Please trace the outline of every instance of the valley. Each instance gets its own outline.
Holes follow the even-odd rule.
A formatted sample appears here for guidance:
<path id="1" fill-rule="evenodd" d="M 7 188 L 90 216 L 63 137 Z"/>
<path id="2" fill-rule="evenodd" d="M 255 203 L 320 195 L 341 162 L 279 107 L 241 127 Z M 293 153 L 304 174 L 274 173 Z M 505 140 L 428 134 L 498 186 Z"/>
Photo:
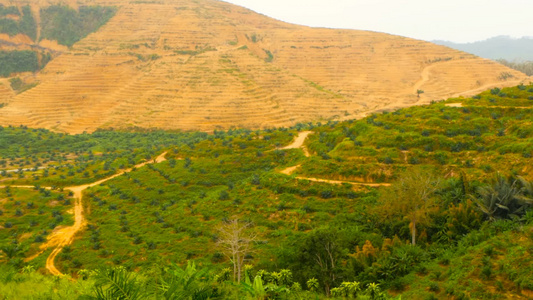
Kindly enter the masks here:
<path id="1" fill-rule="evenodd" d="M 217 242 L 217 227 L 235 218 L 254 225 L 249 229 L 258 237 L 246 262 L 252 266 L 248 274 L 262 274 L 263 270 L 290 269 L 293 280 L 303 287 L 310 278 L 316 278 L 324 293 L 338 293 L 330 275 L 345 276 L 362 285 L 361 293 L 369 293 L 370 284 L 379 280 L 383 291 L 415 299 L 469 294 L 474 298 L 509 296 L 526 299 L 529 292 L 527 275 L 531 265 L 520 250 L 529 245 L 530 216 L 528 186 L 531 182 L 531 120 L 533 85 L 522 85 L 512 88 L 492 89 L 470 98 L 452 98 L 446 101 L 377 114 L 355 121 L 298 124 L 294 127 L 256 131 L 242 129 L 207 133 L 135 132 L 98 131 L 92 134 L 66 135 L 39 129 L 4 127 L 0 137 L 17 136 L 19 140 L 3 150 L 2 156 L 9 159 L 12 169 L 27 169 L 27 162 L 48 164 L 52 153 L 55 160 L 71 159 L 56 168 L 26 170 L 2 174 L 0 223 L 8 233 L 3 252 L 13 250 L 13 256 L 3 258 L 6 266 L 20 264 L 77 278 L 82 285 L 88 270 L 117 266 L 139 274 L 153 273 L 153 267 L 193 261 L 211 272 L 205 284 L 222 276 L 224 267 L 231 265 Z M 412 206 L 420 218 L 416 246 L 412 246 L 408 209 L 389 200 L 401 201 L 402 193 L 394 192 L 410 175 L 419 173 L 439 187 L 426 208 Z M 312 246 L 326 241 L 333 242 L 346 252 L 336 252 L 336 259 L 345 266 L 328 276 L 304 255 L 322 255 Z M 505 186 L 522 195 L 511 208 L 520 218 L 511 217 L 511 212 L 494 205 L 483 201 Z M 51 232 L 43 228 L 45 211 L 54 210 L 53 217 L 62 216 L 64 226 Z M 221 292 L 248 297 L 228 285 Z M 480 260 L 470 268 L 461 267 L 465 260 Z M 313 291 L 303 288 L 298 297 L 311 297 Z M 406 255 L 409 260 L 393 265 L 388 265 Z M 479 287 L 498 285 L 499 291 Z M 29 194 L 43 194 L 35 198 L 29 201 Z M 498 201 L 512 201 L 502 195 Z M 513 268 L 520 261 L 521 270 Z M 79 183 L 80 188 L 68 188 Z M 492 267 L 505 264 L 505 268 Z"/>
<path id="2" fill-rule="evenodd" d="M 219 0 L 0 0 L 0 300 L 9 299 L 295 299 L 353 299 L 364 300 L 421 299 L 530 299 L 533 295 L 533 163 L 533 78 L 494 61 L 432 43 L 374 31 L 316 28 L 286 23 Z"/>

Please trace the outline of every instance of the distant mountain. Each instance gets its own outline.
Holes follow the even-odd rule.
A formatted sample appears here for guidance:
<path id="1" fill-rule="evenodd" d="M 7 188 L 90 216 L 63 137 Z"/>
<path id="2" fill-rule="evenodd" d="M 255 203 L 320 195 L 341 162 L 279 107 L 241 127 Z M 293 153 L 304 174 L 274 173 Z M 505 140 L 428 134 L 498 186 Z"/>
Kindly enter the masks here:
<path id="1" fill-rule="evenodd" d="M 467 52 L 486 58 L 495 60 L 498 59 L 504 59 L 510 61 L 533 61 L 533 37 L 514 38 L 507 36 L 498 36 L 486 40 L 470 43 L 455 43 L 447 41 L 433 41 L 435 44 L 447 46 L 451 48 Z"/>

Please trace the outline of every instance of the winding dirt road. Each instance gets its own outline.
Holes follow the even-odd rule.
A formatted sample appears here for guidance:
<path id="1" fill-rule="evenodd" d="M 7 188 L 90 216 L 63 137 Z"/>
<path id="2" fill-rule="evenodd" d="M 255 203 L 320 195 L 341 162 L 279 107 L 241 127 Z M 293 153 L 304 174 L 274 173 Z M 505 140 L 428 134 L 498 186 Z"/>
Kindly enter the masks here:
<path id="1" fill-rule="evenodd" d="M 27 261 L 31 260 L 35 258 L 47 249 L 55 247 L 51 254 L 48 257 L 46 261 L 46 268 L 54 275 L 64 275 L 57 268 L 55 265 L 55 259 L 60 252 L 73 241 L 75 234 L 83 228 L 86 224 L 86 220 L 83 214 L 83 206 L 82 199 L 83 191 L 91 187 L 99 185 L 105 182 L 129 172 L 136 168 L 142 167 L 148 164 L 159 163 L 165 161 L 165 156 L 168 152 L 164 152 L 154 160 L 144 162 L 140 164 L 136 165 L 132 168 L 124 170 L 107 178 L 88 184 L 79 186 L 65 187 L 64 190 L 68 190 L 73 192 L 75 201 L 74 208 L 74 212 L 75 220 L 73 226 L 64 227 L 54 232 L 48 237 L 47 242 L 40 247 L 41 251 L 35 255 L 27 259 Z M 14 188 L 35 188 L 32 186 L 10 186 Z M 47 189 L 52 189 L 49 187 L 44 187 Z"/>
<path id="2" fill-rule="evenodd" d="M 346 181 L 323 179 L 310 177 L 306 177 L 296 176 L 295 179 L 307 180 L 317 182 L 321 182 L 333 184 L 344 184 L 342 183 L 350 184 L 356 186 L 367 186 L 371 187 L 388 186 L 391 184 L 387 183 L 370 183 L 360 182 Z M 287 146 L 280 149 L 289 149 L 302 148 L 306 157 L 310 157 L 310 154 L 303 144 L 308 136 L 308 135 L 314 133 L 311 131 L 304 131 L 299 133 L 294 142 Z M 287 175 L 291 175 L 302 165 L 295 165 L 297 166 L 292 166 L 278 172 Z"/>
<path id="3" fill-rule="evenodd" d="M 421 78 L 418 82 L 417 81 L 413 87 L 413 94 L 417 94 L 417 92 L 423 85 L 429 81 L 429 78 L 430 70 L 435 67 L 441 64 L 437 63 L 438 64 L 433 64 L 426 67 L 422 70 L 421 74 Z"/>
<path id="4" fill-rule="evenodd" d="M 495 87 L 503 85 L 508 86 L 517 85 L 524 82 L 524 79 L 520 79 L 516 80 L 511 80 L 498 83 L 492 83 L 477 87 L 473 89 L 453 94 L 448 98 L 454 98 L 462 96 L 470 96 L 487 90 Z M 436 67 L 441 66 L 445 64 L 456 63 L 456 60 L 450 60 L 431 64 L 427 66 L 422 70 L 421 74 L 421 78 L 413 87 L 413 94 L 417 94 L 417 91 L 430 80 L 431 70 Z M 421 94 L 417 103 L 418 104 L 424 104 L 421 100 L 424 96 L 424 94 Z M 474 61 L 477 59 L 466 59 L 461 62 L 469 61 L 467 60 Z"/>
<path id="5" fill-rule="evenodd" d="M 310 154 L 305 146 L 303 145 L 305 141 L 308 136 L 309 135 L 313 133 L 312 131 L 302 131 L 304 132 L 299 132 L 298 136 L 296 138 L 293 143 L 285 147 L 281 148 L 281 150 L 295 149 L 300 148 L 303 150 L 304 154 L 306 157 L 310 157 Z"/>

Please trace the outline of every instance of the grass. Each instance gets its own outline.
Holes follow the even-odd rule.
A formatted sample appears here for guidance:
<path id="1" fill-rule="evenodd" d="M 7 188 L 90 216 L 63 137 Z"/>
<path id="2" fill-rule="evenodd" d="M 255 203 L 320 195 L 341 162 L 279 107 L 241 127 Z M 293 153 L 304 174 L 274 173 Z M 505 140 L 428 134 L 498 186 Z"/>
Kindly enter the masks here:
<path id="1" fill-rule="evenodd" d="M 2 241 L 2 247 L 6 247 L 12 251 L 10 260 L 15 260 L 21 257 L 27 257 L 31 256 L 39 251 L 39 245 L 45 241 L 47 236 L 55 229 L 59 226 L 68 226 L 73 224 L 73 216 L 67 212 L 73 208 L 73 199 L 65 192 L 44 190 L 39 188 L 29 189 L 7 187 L 1 189 L 0 196 L 2 199 L 0 202 L 0 224 L 3 228 L 0 234 L 0 238 Z M 6 256 L 2 259 L 6 262 Z"/>
<path id="2" fill-rule="evenodd" d="M 257 270 L 264 269 L 273 272 L 282 268 L 291 269 L 294 281 L 303 287 L 310 278 L 316 278 L 322 294 L 345 281 L 357 281 L 369 294 L 373 283 L 380 282 L 379 287 L 409 299 L 500 299 L 525 296 L 533 287 L 531 280 L 531 206 L 525 205 L 517 218 L 491 220 L 483 212 L 481 188 L 492 184 L 488 179 L 499 173 L 531 180 L 531 158 L 533 147 L 532 110 L 522 108 L 533 94 L 533 85 L 488 91 L 472 98 L 461 98 L 374 115 L 357 121 L 298 124 L 294 127 L 254 131 L 245 129 L 216 131 L 212 134 L 153 131 L 101 131 L 91 134 L 67 135 L 36 129 L 7 127 L 0 130 L 0 164 L 3 183 L 64 186 L 93 182 L 167 151 L 166 162 L 145 166 L 84 191 L 84 204 L 88 225 L 56 260 L 59 270 L 76 277 L 82 270 L 118 266 L 144 276 L 173 263 L 182 264 L 192 260 L 215 273 L 232 266 L 218 245 L 217 226 L 233 218 L 251 222 L 258 239 L 245 261 Z M 435 169 L 443 183 L 431 199 L 433 205 L 420 210 L 417 246 L 410 245 L 410 218 L 391 207 L 393 198 L 386 188 L 355 187 L 350 184 L 331 184 L 299 179 L 295 176 L 366 182 L 389 182 L 395 185 L 401 174 L 419 169 Z M 51 221 L 50 202 L 61 195 L 58 190 L 52 191 L 10 188 L 10 197 L 5 190 L 2 221 L 14 223 L 12 228 L 35 239 L 43 229 L 40 225 Z M 314 131 L 305 142 L 312 156 L 306 157 L 301 149 L 279 150 L 303 130 Z M 15 239 L 27 249 L 12 264 L 24 265 L 19 259 L 35 252 L 36 245 L 9 230 L 4 238 L 11 241 Z M 30 197 L 37 207 L 48 210 L 31 227 L 33 208 L 26 209 Z M 7 173 L 9 169 L 56 165 L 46 171 L 37 169 Z M 279 174 L 280 170 L 301 164 L 293 176 Z M 315 263 L 322 256 L 334 262 L 336 267 Z M 531 197 L 524 184 L 520 196 Z M 461 102 L 464 107 L 451 107 L 446 104 Z M 40 269 L 44 259 L 40 257 L 34 264 Z M 493 96 L 499 101 L 507 105 L 494 105 Z"/>
<path id="3" fill-rule="evenodd" d="M 24 272 L 19 272 L 8 266 L 0 265 L 0 296 L 4 299 L 51 299 L 55 300 L 66 299 L 75 299 L 84 294 L 88 294 L 93 287 L 94 281 L 81 281 L 73 283 L 68 277 L 59 278 L 41 274 L 34 271 L 34 268 L 26 268 Z"/>
<path id="4" fill-rule="evenodd" d="M 461 170 L 474 178 L 483 178 L 502 169 L 529 176 L 529 171 L 520 170 L 527 164 L 533 152 L 533 143 L 531 127 L 531 109 L 513 108 L 531 105 L 532 101 L 527 99 L 533 95 L 533 86 L 525 86 L 522 88 L 504 89 L 497 94 L 503 93 L 512 98 L 505 98 L 506 107 L 492 106 L 490 90 L 470 99 L 451 99 L 445 103 L 438 103 L 429 106 L 403 109 L 391 113 L 375 114 L 359 122 L 345 122 L 323 127 L 309 139 L 309 148 L 316 156 L 302 165 L 298 175 L 313 176 L 325 175 L 332 179 L 339 179 L 377 181 L 392 181 L 398 170 L 409 168 L 415 165 L 430 165 L 445 169 Z M 462 101 L 464 108 L 447 107 L 446 103 Z"/>

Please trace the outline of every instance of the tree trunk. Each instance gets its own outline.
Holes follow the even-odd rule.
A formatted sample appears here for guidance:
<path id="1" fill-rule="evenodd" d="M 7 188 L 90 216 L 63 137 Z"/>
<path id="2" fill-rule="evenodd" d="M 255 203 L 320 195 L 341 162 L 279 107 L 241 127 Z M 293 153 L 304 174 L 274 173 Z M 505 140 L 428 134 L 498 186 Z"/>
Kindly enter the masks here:
<path id="1" fill-rule="evenodd" d="M 416 219 L 413 219 L 412 222 L 412 227 L 411 231 L 412 237 L 412 245 L 416 245 Z"/>
<path id="2" fill-rule="evenodd" d="M 233 270 L 234 268 L 233 273 L 233 281 L 236 281 L 237 267 L 237 263 L 236 258 L 234 253 L 233 255 L 233 268 L 234 266 Z"/>
<path id="3" fill-rule="evenodd" d="M 241 279 L 241 272 L 242 264 L 241 259 L 239 254 L 238 259 L 237 271 L 238 273 L 237 278 L 237 282 L 240 283 Z"/>

